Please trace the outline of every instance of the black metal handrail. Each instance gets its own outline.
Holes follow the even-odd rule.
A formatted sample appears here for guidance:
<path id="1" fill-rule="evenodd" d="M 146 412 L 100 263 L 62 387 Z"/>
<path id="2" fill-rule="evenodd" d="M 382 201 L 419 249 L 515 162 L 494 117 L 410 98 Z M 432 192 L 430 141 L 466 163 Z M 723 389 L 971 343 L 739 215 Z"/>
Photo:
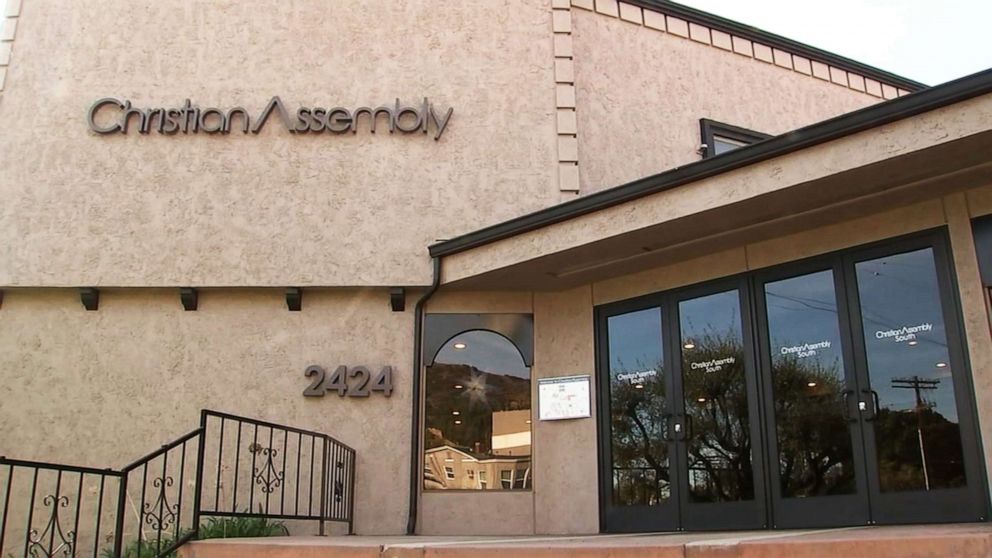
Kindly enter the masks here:
<path id="1" fill-rule="evenodd" d="M 355 451 L 329 435 L 216 411 L 202 410 L 200 427 L 118 470 L 103 469 L 0 457 L 0 558 L 22 557 L 85 556 L 119 558 L 146 555 L 153 547 L 155 556 L 163 557 L 199 535 L 201 517 L 247 517 L 319 521 L 319 534 L 324 535 L 326 521 L 347 523 L 349 535 L 353 532 Z"/>

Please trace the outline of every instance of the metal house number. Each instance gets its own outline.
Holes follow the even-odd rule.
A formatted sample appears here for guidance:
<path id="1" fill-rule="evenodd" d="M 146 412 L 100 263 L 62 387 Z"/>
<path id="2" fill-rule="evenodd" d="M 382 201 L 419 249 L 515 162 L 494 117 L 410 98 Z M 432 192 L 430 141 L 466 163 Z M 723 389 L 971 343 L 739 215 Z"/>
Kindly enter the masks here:
<path id="1" fill-rule="evenodd" d="M 393 389 L 392 378 L 392 366 L 384 366 L 373 381 L 372 374 L 368 368 L 364 366 L 349 367 L 344 365 L 339 366 L 328 376 L 324 368 L 318 365 L 312 365 L 307 367 L 304 373 L 306 377 L 312 378 L 311 383 L 303 392 L 304 397 L 323 397 L 328 391 L 336 391 L 340 397 L 369 397 L 372 392 L 380 392 L 386 397 L 390 397 Z M 347 384 L 349 380 L 353 380 L 351 385 Z"/>

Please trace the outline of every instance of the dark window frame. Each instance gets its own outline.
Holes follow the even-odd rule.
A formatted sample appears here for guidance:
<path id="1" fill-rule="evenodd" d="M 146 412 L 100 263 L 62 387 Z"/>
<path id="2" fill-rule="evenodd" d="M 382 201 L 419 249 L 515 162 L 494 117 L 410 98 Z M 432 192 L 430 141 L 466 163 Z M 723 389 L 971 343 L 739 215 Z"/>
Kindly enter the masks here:
<path id="1" fill-rule="evenodd" d="M 716 156 L 714 141 L 717 136 L 744 143 L 750 145 L 763 141 L 772 137 L 771 135 L 705 118 L 700 119 L 701 144 L 700 149 L 704 159 Z"/>
<path id="2" fill-rule="evenodd" d="M 532 390 L 536 377 L 534 373 L 534 315 L 524 313 L 432 313 L 424 316 L 424 339 L 423 354 L 425 358 L 419 381 L 423 387 L 423 412 L 418 419 L 421 439 L 420 459 L 427 471 L 425 430 L 427 426 L 429 388 L 427 378 L 440 351 L 457 337 L 465 333 L 480 332 L 492 334 L 502 338 L 515 348 L 529 373 L 528 379 Z M 476 493 L 482 491 L 494 491 L 533 492 L 532 477 L 528 479 L 528 485 L 524 488 L 514 488 L 512 480 L 509 488 L 494 488 L 481 468 L 478 472 L 477 488 L 427 488 L 421 478 L 420 489 L 422 493 L 442 494 L 451 493 Z M 530 404 L 531 418 L 528 422 L 533 445 L 534 426 L 533 414 L 536 410 L 536 403 L 532 392 Z M 529 470 L 533 468 L 533 452 L 530 457 Z M 496 459 L 502 456 L 492 455 Z"/>

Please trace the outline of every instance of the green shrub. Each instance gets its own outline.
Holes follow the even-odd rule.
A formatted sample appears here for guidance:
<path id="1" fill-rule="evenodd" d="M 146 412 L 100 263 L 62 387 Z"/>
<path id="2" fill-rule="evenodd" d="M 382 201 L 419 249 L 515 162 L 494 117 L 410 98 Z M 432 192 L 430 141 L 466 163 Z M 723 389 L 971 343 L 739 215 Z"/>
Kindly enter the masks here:
<path id="1" fill-rule="evenodd" d="M 201 524 L 197 539 L 236 538 L 284 536 L 289 535 L 288 529 L 282 522 L 272 521 L 267 518 L 251 518 L 238 517 L 234 518 L 208 518 L 205 524 Z"/>
<path id="2" fill-rule="evenodd" d="M 290 535 L 284 523 L 263 518 L 224 517 L 222 518 L 209 518 L 201 525 L 196 539 L 201 540 L 207 539 L 285 536 Z M 156 541 L 142 540 L 141 548 L 139 553 L 137 540 L 129 543 L 122 553 L 122 558 L 156 558 Z M 161 548 L 166 548 L 174 542 L 176 538 L 163 536 Z M 112 549 L 104 549 L 101 554 L 101 558 L 114 558 Z M 168 554 L 166 558 L 176 558 L 176 552 Z"/>

